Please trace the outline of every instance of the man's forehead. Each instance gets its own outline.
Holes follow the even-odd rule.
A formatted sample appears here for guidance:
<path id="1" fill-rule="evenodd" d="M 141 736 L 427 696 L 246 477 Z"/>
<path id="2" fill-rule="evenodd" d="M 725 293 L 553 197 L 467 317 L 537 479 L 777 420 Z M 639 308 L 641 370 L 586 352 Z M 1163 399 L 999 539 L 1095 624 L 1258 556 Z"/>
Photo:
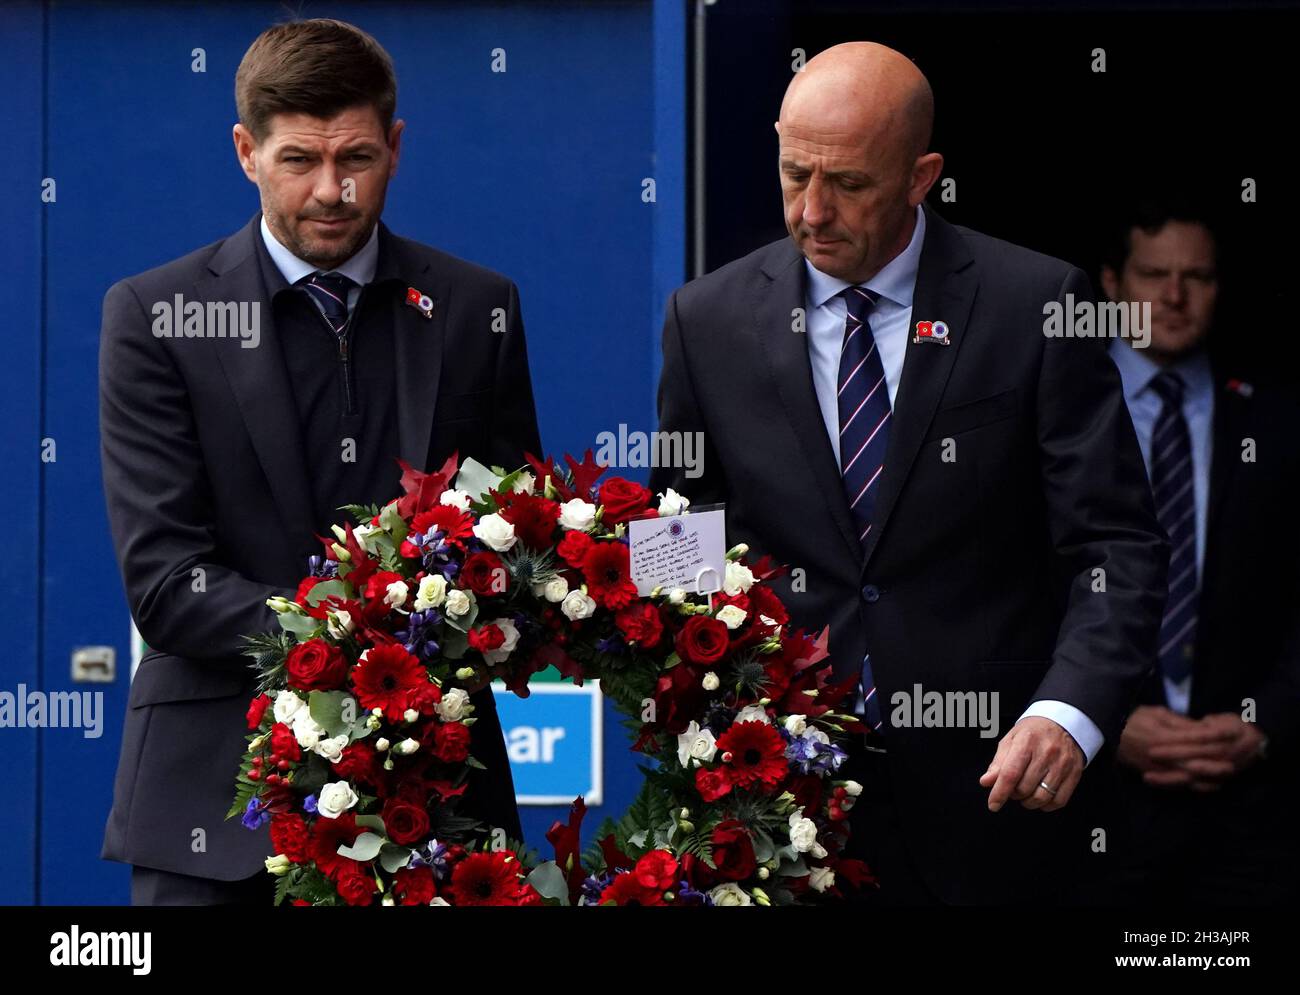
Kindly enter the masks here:
<path id="1" fill-rule="evenodd" d="M 805 164 L 814 160 L 824 165 L 852 168 L 866 166 L 871 159 L 868 149 L 859 138 L 845 134 L 832 134 L 815 136 L 792 135 L 783 131 L 779 142 L 780 158 Z"/>
<path id="2" fill-rule="evenodd" d="M 1169 221 L 1158 232 L 1148 232 L 1138 227 L 1132 228 L 1130 256 L 1145 262 L 1181 261 L 1188 260 L 1194 263 L 1213 262 L 1215 254 L 1215 246 L 1212 235 L 1204 226 L 1193 222 Z"/>
<path id="3" fill-rule="evenodd" d="M 372 108 L 360 109 L 348 109 L 331 118 L 325 119 L 302 113 L 283 113 L 275 115 L 270 119 L 269 139 L 274 145 L 298 144 L 339 146 L 367 141 L 383 141 L 382 129 L 377 115 Z"/>

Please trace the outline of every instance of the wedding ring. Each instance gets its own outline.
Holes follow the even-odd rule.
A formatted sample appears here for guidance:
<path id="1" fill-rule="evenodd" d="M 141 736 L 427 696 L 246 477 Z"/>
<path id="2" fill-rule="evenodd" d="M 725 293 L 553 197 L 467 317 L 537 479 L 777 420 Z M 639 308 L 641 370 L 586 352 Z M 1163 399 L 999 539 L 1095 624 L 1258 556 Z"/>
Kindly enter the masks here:
<path id="1" fill-rule="evenodd" d="M 1045 790 L 1050 796 L 1055 797 L 1057 792 L 1044 781 L 1040 781 L 1039 788 Z"/>

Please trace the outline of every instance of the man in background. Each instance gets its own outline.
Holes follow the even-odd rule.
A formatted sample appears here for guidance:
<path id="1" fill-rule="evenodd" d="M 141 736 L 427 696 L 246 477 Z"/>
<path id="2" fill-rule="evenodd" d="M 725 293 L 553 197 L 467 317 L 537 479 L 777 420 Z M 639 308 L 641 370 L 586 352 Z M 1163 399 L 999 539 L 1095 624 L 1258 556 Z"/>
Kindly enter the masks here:
<path id="1" fill-rule="evenodd" d="M 1137 203 L 1118 223 L 1100 278 L 1110 300 L 1150 307 L 1150 347 L 1139 348 L 1139 339 L 1116 339 L 1110 344 L 1151 481 L 1158 519 L 1170 538 L 1169 591 L 1151 676 L 1119 742 L 1118 796 L 1095 898 L 1118 903 L 1276 903 L 1297 897 L 1297 836 L 1294 823 L 1300 723 L 1300 613 L 1296 607 L 1300 569 L 1300 525 L 1292 508 L 1300 489 L 1300 407 L 1293 399 L 1229 375 L 1207 350 L 1219 300 L 1219 245 L 1212 224 L 1190 201 Z"/>

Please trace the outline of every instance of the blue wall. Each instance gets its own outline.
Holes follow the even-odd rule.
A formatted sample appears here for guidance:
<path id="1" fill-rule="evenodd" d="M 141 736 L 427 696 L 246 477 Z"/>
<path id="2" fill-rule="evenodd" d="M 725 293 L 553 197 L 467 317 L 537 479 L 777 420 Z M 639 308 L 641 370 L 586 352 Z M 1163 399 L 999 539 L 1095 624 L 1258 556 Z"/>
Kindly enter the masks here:
<path id="1" fill-rule="evenodd" d="M 108 285 L 235 231 L 258 209 L 256 189 L 239 170 L 232 150 L 233 74 L 249 42 L 285 10 L 281 4 L 47 4 L 7 6 L 0 41 L 4 134 L 22 136 L 3 167 L 9 197 L 0 199 L 5 238 L 0 296 L 7 318 L 0 464 L 11 523 L 0 583 L 9 615 L 0 689 L 72 690 L 69 659 L 74 646 L 109 644 L 118 649 L 119 681 L 106 687 L 104 736 L 86 740 L 78 730 L 2 730 L 9 789 L 0 811 L 0 902 L 103 903 L 127 900 L 128 870 L 98 859 L 126 699 L 130 624 L 107 530 L 99 475 L 96 377 L 100 303 Z M 384 219 L 394 231 L 504 272 L 519 284 L 543 439 L 548 452 L 582 451 L 607 429 L 653 429 L 659 329 L 665 297 L 684 278 L 685 4 L 684 3 L 312 4 L 302 15 L 340 17 L 370 31 L 393 55 L 399 78 L 399 116 L 407 121 L 400 170 L 390 187 Z M 591 813 L 588 825 L 627 806 L 638 780 L 620 728 L 607 721 L 606 806 Z M 530 843 L 544 850 L 543 832 L 564 809 L 529 809 L 523 814 Z M 57 202 L 40 203 L 41 178 L 57 181 Z M 39 440 L 56 440 L 57 461 L 40 463 Z M 489 71 L 494 48 L 506 49 L 507 73 Z M 642 180 L 656 178 L 657 203 L 642 202 Z M 191 50 L 206 50 L 206 73 L 191 72 Z"/>

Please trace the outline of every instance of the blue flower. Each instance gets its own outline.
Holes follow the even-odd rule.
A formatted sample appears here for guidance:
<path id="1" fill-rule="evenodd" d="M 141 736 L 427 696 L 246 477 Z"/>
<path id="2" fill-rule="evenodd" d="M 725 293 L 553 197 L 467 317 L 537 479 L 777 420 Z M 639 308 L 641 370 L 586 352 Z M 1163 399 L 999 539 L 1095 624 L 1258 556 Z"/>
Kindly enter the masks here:
<path id="1" fill-rule="evenodd" d="M 241 818 L 241 822 L 247 829 L 252 830 L 258 829 L 270 820 L 270 815 L 256 797 L 249 800 L 245 811 Z"/>

